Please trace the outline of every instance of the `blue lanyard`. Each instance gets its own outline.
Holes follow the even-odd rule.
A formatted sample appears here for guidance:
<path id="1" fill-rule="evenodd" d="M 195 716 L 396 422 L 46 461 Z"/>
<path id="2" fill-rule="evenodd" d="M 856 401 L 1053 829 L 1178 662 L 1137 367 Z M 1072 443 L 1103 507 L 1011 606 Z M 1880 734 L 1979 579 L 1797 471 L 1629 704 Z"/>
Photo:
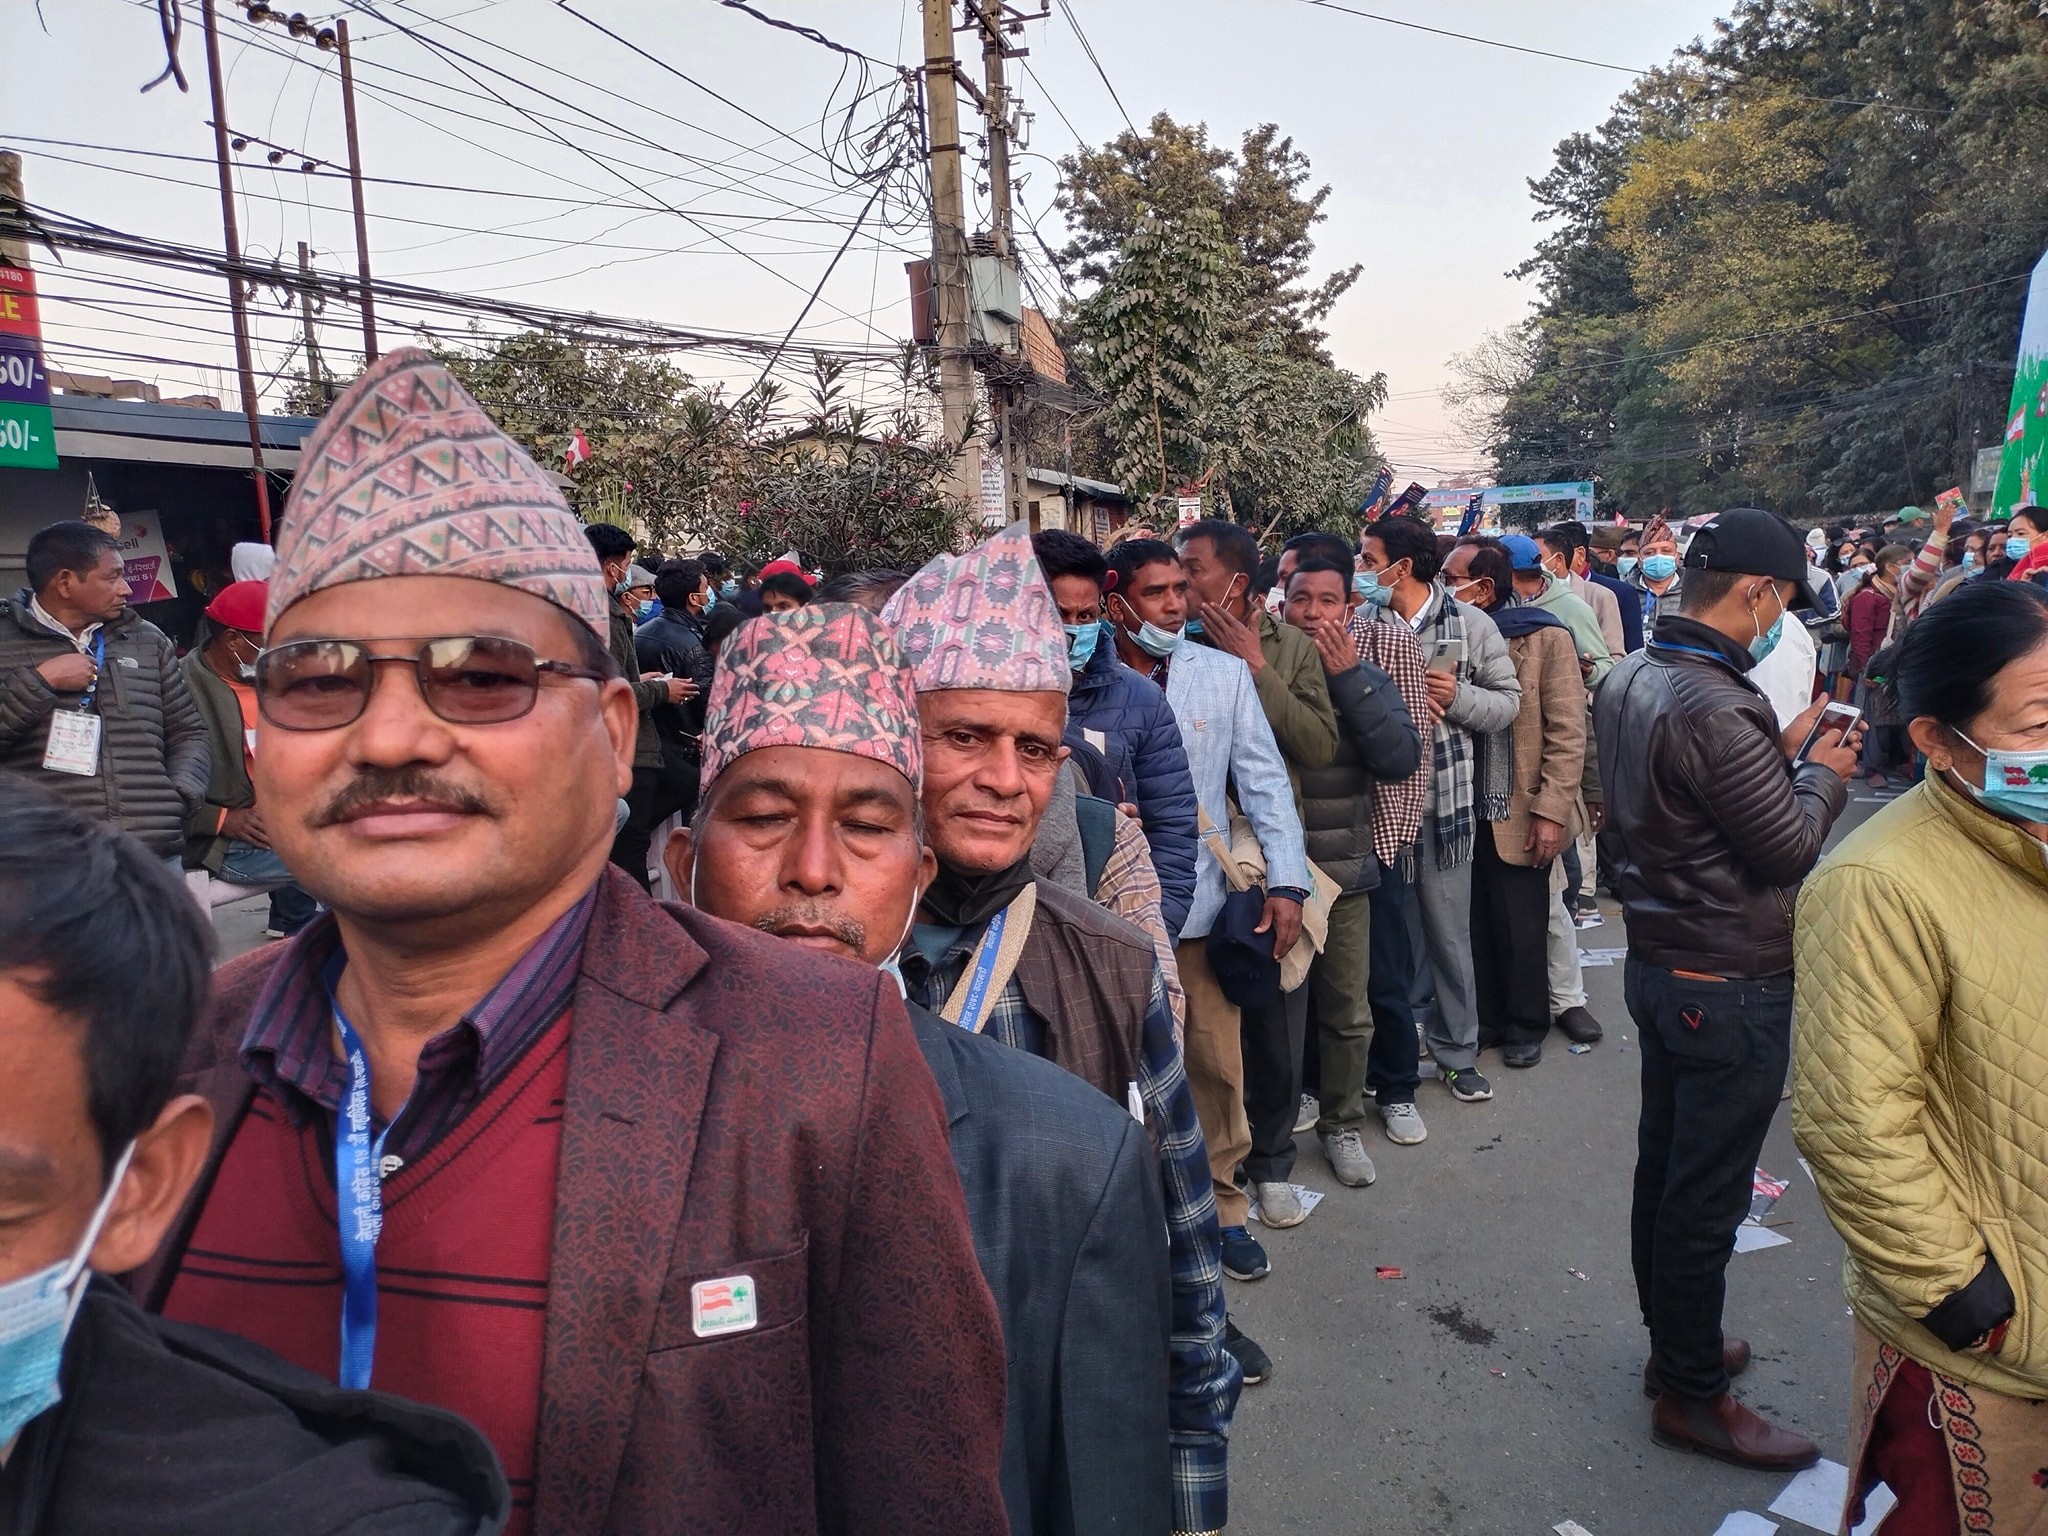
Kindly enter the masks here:
<path id="1" fill-rule="evenodd" d="M 989 983 L 992 977 L 1010 909 L 1006 907 L 991 919 L 976 954 L 973 973 L 958 1025 L 972 1033 L 979 1031 L 979 1023 Z"/>
<path id="2" fill-rule="evenodd" d="M 345 1389 L 368 1389 L 371 1381 L 376 1334 L 377 1292 L 375 1249 L 382 1223 L 381 1170 L 384 1143 L 390 1128 L 372 1138 L 370 1071 L 362 1042 L 333 995 L 342 960 L 338 953 L 325 975 L 334 1019 L 339 1031 L 349 1080 L 336 1122 L 335 1171 L 340 1253 L 344 1280 L 338 1384 Z"/>
<path id="3" fill-rule="evenodd" d="M 95 637 L 93 653 L 95 672 L 93 680 L 83 694 L 80 706 L 81 711 L 89 709 L 93 706 L 99 682 L 104 666 L 106 635 L 104 626 Z"/>
<path id="4" fill-rule="evenodd" d="M 1666 641 L 1653 641 L 1657 649 L 1693 655 L 1730 666 L 1728 658 L 1717 652 L 1701 647 L 1692 646 Z"/>

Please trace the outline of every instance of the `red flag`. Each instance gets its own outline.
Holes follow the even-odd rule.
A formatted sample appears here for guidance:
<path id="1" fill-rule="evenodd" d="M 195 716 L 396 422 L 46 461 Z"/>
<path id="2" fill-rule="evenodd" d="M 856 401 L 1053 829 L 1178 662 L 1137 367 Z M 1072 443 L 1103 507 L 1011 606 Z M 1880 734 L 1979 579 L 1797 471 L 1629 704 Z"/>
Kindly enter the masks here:
<path id="1" fill-rule="evenodd" d="M 564 465 L 566 471 L 572 469 L 592 456 L 590 448 L 584 433 L 580 429 L 573 432 L 571 441 L 564 455 Z"/>

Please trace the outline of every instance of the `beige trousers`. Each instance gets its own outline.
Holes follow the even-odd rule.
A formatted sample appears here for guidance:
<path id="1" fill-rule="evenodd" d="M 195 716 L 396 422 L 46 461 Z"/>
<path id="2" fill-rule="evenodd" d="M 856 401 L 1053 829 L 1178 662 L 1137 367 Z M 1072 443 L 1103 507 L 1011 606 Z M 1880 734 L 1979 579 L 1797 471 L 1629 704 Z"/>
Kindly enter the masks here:
<path id="1" fill-rule="evenodd" d="M 1237 1170 L 1251 1150 L 1251 1134 L 1245 1109 L 1240 1010 L 1223 995 L 1206 960 L 1206 938 L 1182 940 L 1175 948 L 1186 1005 L 1184 1052 L 1186 1070 L 1206 1143 L 1220 1225 L 1241 1227 L 1248 1222 L 1248 1198 L 1234 1183 Z"/>

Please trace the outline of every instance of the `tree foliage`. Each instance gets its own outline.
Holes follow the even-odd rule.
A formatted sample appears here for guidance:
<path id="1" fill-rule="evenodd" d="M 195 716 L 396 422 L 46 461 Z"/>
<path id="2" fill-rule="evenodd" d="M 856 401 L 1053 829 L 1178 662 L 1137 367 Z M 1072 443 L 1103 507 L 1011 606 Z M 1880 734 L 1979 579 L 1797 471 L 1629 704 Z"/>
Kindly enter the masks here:
<path id="1" fill-rule="evenodd" d="M 1546 234 L 1518 274 L 1535 277 L 1541 298 L 1527 322 L 1459 360 L 1462 400 L 1488 435 L 1499 477 L 1512 482 L 1600 477 L 1610 503 L 1696 510 L 1754 500 L 1792 513 L 1860 512 L 1927 498 L 1965 475 L 1972 445 L 1997 443 L 2027 274 L 2048 240 L 2048 35 L 2031 0 L 1742 0 L 1713 36 L 1630 89 L 1602 128 L 1561 142 L 1550 173 L 1530 184 Z"/>
<path id="2" fill-rule="evenodd" d="M 1161 114 L 1145 135 L 1128 134 L 1065 160 L 1062 201 L 1075 231 L 1061 258 L 1074 277 L 1095 287 L 1063 315 L 1064 336 L 1082 382 L 1106 404 L 1076 435 L 1075 466 L 1145 499 L 1200 485 L 1215 510 L 1282 536 L 1309 527 L 1344 528 L 1380 461 L 1367 419 L 1385 400 L 1384 375 L 1365 378 L 1335 367 L 1321 349 L 1318 322 L 1358 275 L 1355 267 L 1305 289 L 1327 186 L 1305 195 L 1309 162 L 1270 123 L 1247 134 L 1238 154 L 1211 145 L 1204 125 L 1182 126 Z"/>
<path id="3" fill-rule="evenodd" d="M 1073 232 L 1059 259 L 1071 280 L 1105 285 L 1148 215 L 1180 222 L 1202 209 L 1215 213 L 1222 237 L 1234 247 L 1245 282 L 1226 329 L 1235 340 L 1254 340 L 1275 326 L 1284 333 L 1290 350 L 1320 356 L 1324 333 L 1316 327 L 1361 273 L 1357 264 L 1312 283 L 1313 227 L 1323 220 L 1329 185 L 1308 192 L 1310 161 L 1271 122 L 1247 131 L 1237 152 L 1211 143 L 1205 124 L 1182 125 L 1161 112 L 1143 134 L 1128 131 L 1099 148 L 1085 148 L 1063 159 L 1059 205 Z"/>

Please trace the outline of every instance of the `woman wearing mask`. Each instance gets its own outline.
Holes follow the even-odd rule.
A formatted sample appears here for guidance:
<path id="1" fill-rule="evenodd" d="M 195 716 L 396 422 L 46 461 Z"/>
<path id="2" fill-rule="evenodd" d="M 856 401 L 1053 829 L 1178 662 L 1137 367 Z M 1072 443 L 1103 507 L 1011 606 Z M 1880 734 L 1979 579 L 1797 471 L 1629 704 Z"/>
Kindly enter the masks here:
<path id="1" fill-rule="evenodd" d="M 2007 575 L 2012 580 L 2038 580 L 2041 572 L 2048 571 L 2048 513 L 2038 506 L 2028 505 L 2013 512 L 2007 531 L 2004 553 L 2013 564 Z"/>
<path id="2" fill-rule="evenodd" d="M 1912 554 L 1904 545 L 1889 545 L 1878 552 L 1872 576 L 1861 584 L 1849 599 L 1845 610 L 1849 635 L 1849 672 L 1858 680 L 1857 703 L 1864 709 L 1867 726 L 1862 767 L 1872 789 L 1886 788 L 1888 771 L 1905 756 L 1902 730 L 1883 690 L 1864 676 L 1869 659 L 1887 644 L 1894 630 L 1899 573 Z"/>
<path id="3" fill-rule="evenodd" d="M 1882 1479 L 1901 1501 L 1886 1526 L 1923 1536 L 1996 1529 L 2039 1530 L 2048 1510 L 2041 1479 L 2048 1396 L 2048 1331 L 2032 1308 L 2048 1297 L 2048 1107 L 2038 1091 L 2048 970 L 2048 834 L 2048 595 L 2022 583 L 1971 583 L 1916 622 L 1903 641 L 1893 687 L 1928 776 L 1854 833 L 1808 880 L 1798 903 L 1794 1129 L 1831 1220 L 1849 1248 L 1843 1277 L 1855 1324 L 1848 1530 L 1860 1517 L 1863 1494 Z"/>

